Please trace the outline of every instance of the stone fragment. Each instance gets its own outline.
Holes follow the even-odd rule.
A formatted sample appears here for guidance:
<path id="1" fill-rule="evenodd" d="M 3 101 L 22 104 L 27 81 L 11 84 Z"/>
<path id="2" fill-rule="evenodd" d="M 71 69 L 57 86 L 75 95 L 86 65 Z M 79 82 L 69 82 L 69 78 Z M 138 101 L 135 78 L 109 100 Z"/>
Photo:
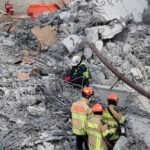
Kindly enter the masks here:
<path id="1" fill-rule="evenodd" d="M 18 118 L 16 121 L 17 124 L 19 128 L 22 128 L 25 124 L 25 120 L 22 120 Z"/>
<path id="2" fill-rule="evenodd" d="M 37 150 L 46 150 L 42 145 L 38 145 L 37 148 Z"/>
<path id="3" fill-rule="evenodd" d="M 98 41 L 99 37 L 98 36 L 98 26 L 96 27 L 86 28 L 85 31 L 86 37 L 89 42 L 94 42 Z"/>
<path id="4" fill-rule="evenodd" d="M 44 107 L 32 106 L 28 106 L 27 109 L 31 115 L 38 116 L 44 115 L 44 114 L 46 110 L 46 108 Z"/>
<path id="5" fill-rule="evenodd" d="M 123 52 L 127 53 L 131 52 L 131 48 L 132 49 L 131 45 L 126 43 L 123 47 Z"/>
<path id="6" fill-rule="evenodd" d="M 100 41 L 96 41 L 95 44 L 96 48 L 100 51 L 98 52 L 102 52 L 103 45 L 103 41 L 99 40 Z"/>
<path id="7" fill-rule="evenodd" d="M 62 42 L 69 52 L 70 53 L 71 53 L 75 52 L 76 48 L 77 45 L 81 43 L 82 40 L 81 39 L 79 36 L 72 34 L 74 35 L 71 35 L 63 40 Z"/>
<path id="8" fill-rule="evenodd" d="M 121 20 L 126 20 L 126 18 L 131 17 L 133 17 L 134 21 L 139 22 L 143 21 L 142 20 L 142 16 L 144 9 L 148 8 L 148 4 L 147 0 L 143 0 L 141 3 L 141 0 L 131 0 L 133 1 L 127 0 L 120 0 L 116 1 L 97 1 L 97 3 L 93 3 L 96 5 L 93 10 L 93 13 L 96 19 L 97 15 L 99 19 L 102 22 L 108 22 L 108 21 L 116 19 Z M 136 4 L 136 9 L 135 7 Z"/>
<path id="9" fill-rule="evenodd" d="M 34 95 L 25 95 L 27 96 L 23 96 L 22 95 L 21 100 L 23 104 L 24 105 L 28 106 L 33 105 L 39 101 L 39 99 Z"/>
<path id="10" fill-rule="evenodd" d="M 87 60 L 91 59 L 92 55 L 92 52 L 90 48 L 88 47 L 87 46 L 84 50 L 84 55 Z"/>
<path id="11" fill-rule="evenodd" d="M 143 144 L 140 144 L 140 148 L 138 149 L 142 148 L 140 149 L 149 150 L 150 148 L 150 135 L 149 137 L 150 133 L 150 123 L 149 125 L 150 120 L 146 119 L 146 118 L 134 116 L 130 116 L 128 119 L 130 127 L 132 130 L 132 134 L 139 139 L 141 140 L 139 141 Z"/>
<path id="12" fill-rule="evenodd" d="M 54 145 L 53 145 L 49 142 L 43 142 L 43 146 L 44 146 L 46 150 L 55 150 Z"/>
<path id="13" fill-rule="evenodd" d="M 146 57 L 145 60 L 145 64 L 149 66 L 150 64 L 150 57 Z"/>
<path id="14" fill-rule="evenodd" d="M 116 35 L 122 31 L 125 25 L 124 23 L 123 25 L 118 23 L 117 24 L 115 23 L 114 22 L 112 26 L 105 25 L 101 26 L 99 26 L 99 30 L 98 30 L 101 35 L 101 38 L 104 39 L 110 39 L 114 37 Z"/>
<path id="15" fill-rule="evenodd" d="M 131 72 L 133 76 L 137 79 L 142 79 L 143 77 L 143 76 L 141 72 L 138 68 L 131 68 Z"/>
<path id="16" fill-rule="evenodd" d="M 123 62 L 122 58 L 116 55 L 112 56 L 112 58 L 113 64 L 117 67 L 121 66 Z"/>
<path id="17" fill-rule="evenodd" d="M 137 104 L 139 108 L 150 113 L 150 104 L 149 99 L 141 95 L 138 95 L 136 101 L 135 99 L 135 104 Z M 139 102 L 140 100 L 140 104 Z"/>
<path id="18" fill-rule="evenodd" d="M 15 43 L 11 40 L 10 39 L 7 39 L 3 40 L 3 45 L 8 46 L 14 46 Z"/>
<path id="19" fill-rule="evenodd" d="M 116 43 L 111 42 L 107 42 L 106 46 L 107 50 L 111 51 L 111 50 L 116 48 Z"/>
<path id="20" fill-rule="evenodd" d="M 0 36 L 0 43 L 4 41 L 3 40 L 6 38 L 4 36 Z"/>
<path id="21" fill-rule="evenodd" d="M 125 150 L 126 146 L 127 146 L 128 140 L 125 136 L 121 136 L 115 145 L 113 149 L 114 150 Z"/>

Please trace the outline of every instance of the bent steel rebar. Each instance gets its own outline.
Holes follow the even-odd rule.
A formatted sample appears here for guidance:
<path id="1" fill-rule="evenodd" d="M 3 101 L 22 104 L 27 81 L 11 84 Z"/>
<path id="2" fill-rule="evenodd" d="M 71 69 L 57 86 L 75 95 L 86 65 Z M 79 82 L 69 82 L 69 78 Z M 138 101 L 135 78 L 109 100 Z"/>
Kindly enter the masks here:
<path id="1" fill-rule="evenodd" d="M 102 54 L 103 53 L 100 53 L 93 43 L 88 43 L 88 44 L 91 49 L 100 60 L 110 71 L 111 69 L 111 72 L 117 76 L 119 80 L 121 80 L 132 88 L 136 90 L 138 92 L 144 96 L 148 98 L 150 98 L 150 93 L 147 91 L 138 86 L 132 82 L 127 78 L 126 78 L 124 74 L 120 73 L 116 68 L 111 65 L 108 61 Z"/>

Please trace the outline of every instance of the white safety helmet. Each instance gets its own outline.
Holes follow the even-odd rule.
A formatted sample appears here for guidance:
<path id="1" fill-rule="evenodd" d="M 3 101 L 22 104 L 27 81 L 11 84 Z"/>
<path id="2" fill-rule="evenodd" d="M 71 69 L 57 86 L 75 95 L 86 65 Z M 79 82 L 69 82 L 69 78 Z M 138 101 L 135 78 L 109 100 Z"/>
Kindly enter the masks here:
<path id="1" fill-rule="evenodd" d="M 72 66 L 76 66 L 80 63 L 81 59 L 79 56 L 74 56 L 72 59 Z"/>

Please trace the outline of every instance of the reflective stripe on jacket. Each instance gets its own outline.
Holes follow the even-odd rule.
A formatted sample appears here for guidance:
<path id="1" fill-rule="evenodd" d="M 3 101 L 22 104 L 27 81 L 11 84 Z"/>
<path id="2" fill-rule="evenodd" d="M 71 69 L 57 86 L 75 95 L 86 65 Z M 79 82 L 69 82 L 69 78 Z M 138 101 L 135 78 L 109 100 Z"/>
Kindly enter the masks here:
<path id="1" fill-rule="evenodd" d="M 86 69 L 85 73 L 84 71 L 83 74 L 83 75 L 86 79 L 89 78 L 89 73 L 88 68 L 85 62 L 81 62 L 79 66 L 80 68 L 81 65 L 85 65 Z M 77 68 L 74 73 L 75 76 L 77 72 Z"/>
<path id="2" fill-rule="evenodd" d="M 104 139 L 108 134 L 116 132 L 115 131 L 115 129 L 108 130 L 108 125 L 106 124 L 102 124 L 101 119 L 102 121 L 102 116 L 98 115 L 94 115 L 91 119 L 87 120 L 85 124 L 85 131 L 88 135 L 88 145 L 90 150 L 106 150 L 108 149 Z"/>
<path id="3" fill-rule="evenodd" d="M 88 99 L 81 97 L 79 101 L 73 103 L 71 107 L 72 119 L 72 130 L 74 134 L 81 135 L 85 135 L 84 127 L 85 121 L 93 116 L 93 115 L 92 111 L 88 105 L 89 101 Z"/>
<path id="4" fill-rule="evenodd" d="M 110 128 L 117 127 L 118 125 L 118 124 L 108 111 L 106 107 L 103 113 L 103 121 L 109 125 L 110 125 Z M 123 124 L 125 120 L 125 116 L 122 115 L 122 113 L 118 113 L 115 109 L 116 106 L 112 105 L 109 105 L 109 107 L 115 118 L 117 119 L 120 124 Z M 119 139 L 120 135 L 119 137 L 119 134 L 115 133 L 110 139 L 111 140 L 115 140 Z"/>

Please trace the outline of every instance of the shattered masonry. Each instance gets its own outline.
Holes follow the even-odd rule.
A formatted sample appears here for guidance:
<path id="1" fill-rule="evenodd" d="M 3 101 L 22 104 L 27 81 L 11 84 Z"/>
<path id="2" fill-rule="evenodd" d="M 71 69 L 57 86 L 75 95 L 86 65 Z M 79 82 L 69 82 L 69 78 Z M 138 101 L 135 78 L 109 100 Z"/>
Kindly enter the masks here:
<path id="1" fill-rule="evenodd" d="M 84 56 L 89 68 L 91 76 L 90 84 L 96 91 L 96 96 L 93 104 L 97 102 L 101 103 L 106 107 L 105 95 L 98 94 L 102 89 L 107 96 L 109 88 L 118 80 L 98 59 L 92 52 L 87 43 L 92 41 L 98 50 L 106 57 L 108 61 L 122 73 L 126 75 L 129 79 L 138 85 L 148 90 L 150 85 L 150 31 L 148 10 L 149 6 L 147 0 L 114 0 L 110 1 L 102 0 L 92 0 L 84 1 L 76 0 L 64 7 L 48 16 L 45 14 L 35 21 L 33 21 L 28 17 L 20 16 L 22 19 L 8 18 L 7 22 L 4 14 L 0 17 L 0 102 L 0 145 L 4 145 L 6 150 L 58 150 L 62 149 L 66 150 L 75 149 L 75 141 L 71 129 L 71 125 L 69 121 L 69 112 L 71 104 L 81 96 L 79 91 L 64 83 L 62 79 L 65 75 L 66 71 L 70 67 L 70 59 L 75 55 Z M 150 150 L 149 127 L 150 117 L 149 113 L 150 107 L 150 101 L 133 90 L 123 83 L 119 81 L 112 90 L 126 88 L 127 94 L 120 99 L 119 109 L 125 114 L 128 121 L 127 126 L 128 138 L 121 137 L 114 149 L 119 150 L 130 149 L 134 150 L 141 149 Z"/>

